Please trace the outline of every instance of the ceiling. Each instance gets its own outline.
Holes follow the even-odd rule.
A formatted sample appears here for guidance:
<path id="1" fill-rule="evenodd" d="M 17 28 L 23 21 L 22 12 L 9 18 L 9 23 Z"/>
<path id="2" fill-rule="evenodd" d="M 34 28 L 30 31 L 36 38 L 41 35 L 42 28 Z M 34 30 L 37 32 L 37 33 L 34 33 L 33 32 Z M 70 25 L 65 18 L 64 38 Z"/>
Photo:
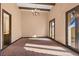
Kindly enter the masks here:
<path id="1" fill-rule="evenodd" d="M 56 4 L 54 3 L 17 3 L 17 4 L 20 10 L 21 9 L 22 9 L 26 10 L 24 9 L 29 10 L 37 9 L 43 11 L 50 11 L 50 9 Z"/>

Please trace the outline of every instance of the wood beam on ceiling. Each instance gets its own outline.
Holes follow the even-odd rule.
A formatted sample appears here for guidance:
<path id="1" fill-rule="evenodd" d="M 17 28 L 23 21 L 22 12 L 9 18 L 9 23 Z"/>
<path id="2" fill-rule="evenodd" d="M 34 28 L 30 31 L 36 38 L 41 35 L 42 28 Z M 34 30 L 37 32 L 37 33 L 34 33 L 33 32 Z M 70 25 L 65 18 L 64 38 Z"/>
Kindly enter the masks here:
<path id="1" fill-rule="evenodd" d="M 50 11 L 50 9 L 46 9 L 36 8 L 24 7 L 19 7 L 19 9 L 23 9 L 32 10 L 36 9 L 42 11 Z"/>
<path id="2" fill-rule="evenodd" d="M 56 3 L 32 3 L 35 4 L 46 5 L 51 5 L 55 6 Z"/>

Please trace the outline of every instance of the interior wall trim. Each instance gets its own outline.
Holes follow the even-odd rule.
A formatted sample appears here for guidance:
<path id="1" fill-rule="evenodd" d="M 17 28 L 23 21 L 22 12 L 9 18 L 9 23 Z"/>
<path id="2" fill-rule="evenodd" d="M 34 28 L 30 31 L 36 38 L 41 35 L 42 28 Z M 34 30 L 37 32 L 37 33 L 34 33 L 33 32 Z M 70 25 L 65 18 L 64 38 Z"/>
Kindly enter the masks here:
<path id="1" fill-rule="evenodd" d="M 21 37 L 24 38 L 48 38 L 48 36 L 39 36 L 37 37 Z"/>

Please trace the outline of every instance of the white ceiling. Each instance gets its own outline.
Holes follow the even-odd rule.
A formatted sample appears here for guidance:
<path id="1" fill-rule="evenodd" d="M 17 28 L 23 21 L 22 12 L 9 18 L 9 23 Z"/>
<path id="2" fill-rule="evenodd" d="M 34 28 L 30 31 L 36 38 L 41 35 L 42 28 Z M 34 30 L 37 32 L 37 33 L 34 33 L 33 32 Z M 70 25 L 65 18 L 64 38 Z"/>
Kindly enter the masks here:
<path id="1" fill-rule="evenodd" d="M 35 8 L 47 9 L 50 9 L 54 6 L 50 5 L 44 5 L 38 4 L 26 3 L 17 3 L 18 7 L 24 7 Z"/>

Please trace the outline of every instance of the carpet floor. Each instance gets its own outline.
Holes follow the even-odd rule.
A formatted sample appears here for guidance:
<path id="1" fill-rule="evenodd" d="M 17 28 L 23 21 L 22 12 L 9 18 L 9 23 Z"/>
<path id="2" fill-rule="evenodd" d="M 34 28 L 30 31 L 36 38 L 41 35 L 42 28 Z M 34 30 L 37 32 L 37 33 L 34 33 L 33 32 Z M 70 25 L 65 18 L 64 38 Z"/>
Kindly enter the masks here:
<path id="1" fill-rule="evenodd" d="M 9 46 L 1 52 L 1 56 L 78 56 L 78 54 L 67 48 L 55 42 L 54 41 L 47 38 L 23 38 L 17 41 L 11 45 Z"/>

